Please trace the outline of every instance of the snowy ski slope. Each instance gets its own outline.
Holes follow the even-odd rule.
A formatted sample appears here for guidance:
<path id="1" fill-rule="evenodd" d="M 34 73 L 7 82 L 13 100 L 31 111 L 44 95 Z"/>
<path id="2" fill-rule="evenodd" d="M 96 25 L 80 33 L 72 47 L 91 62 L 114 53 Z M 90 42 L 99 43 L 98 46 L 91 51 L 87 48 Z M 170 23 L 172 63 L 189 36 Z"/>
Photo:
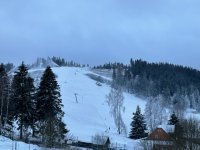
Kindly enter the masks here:
<path id="1" fill-rule="evenodd" d="M 110 137 L 112 143 L 120 147 L 126 147 L 126 149 L 131 150 L 133 149 L 138 150 L 142 149 L 139 145 L 139 140 L 134 141 L 127 138 L 128 134 L 126 135 L 118 135 L 114 120 L 109 111 L 109 107 L 107 103 L 106 95 L 110 92 L 110 85 L 103 84 L 100 86 L 97 85 L 95 80 L 93 80 L 85 74 L 98 74 L 93 72 L 86 68 L 64 67 L 56 67 L 51 70 L 56 74 L 58 83 L 60 84 L 63 106 L 64 104 L 63 111 L 66 113 L 63 119 L 74 138 L 81 141 L 87 142 L 91 142 L 91 138 L 96 134 L 103 134 Z M 143 113 L 145 106 L 146 102 L 143 100 L 138 98 L 131 94 L 124 93 L 124 101 L 125 111 L 122 115 L 127 129 L 127 133 L 129 133 L 132 114 L 136 109 L 138 104 L 141 108 Z M 0 137 L 0 150 L 10 150 L 13 145 L 12 141 L 4 137 Z M 35 80 L 37 82 L 36 85 L 38 85 L 44 69 L 40 68 L 41 69 L 35 69 L 29 70 L 30 74 Z M 21 142 L 17 142 L 18 148 L 23 150 L 27 149 L 34 150 L 42 150 L 38 146 L 30 145 Z M 200 118 L 200 114 L 187 110 L 186 117 L 195 117 Z M 105 74 L 101 73 L 99 75 L 103 78 L 107 80 L 111 80 L 109 76 Z M 75 100 L 77 96 L 77 101 Z"/>
<path id="2" fill-rule="evenodd" d="M 57 75 L 57 79 L 59 83 L 61 89 L 61 93 L 64 106 L 63 111 L 64 109 L 65 115 L 64 120 L 68 127 L 71 133 L 79 140 L 89 142 L 91 141 L 91 137 L 97 133 L 102 134 L 102 133 L 111 137 L 111 141 L 123 145 L 134 145 L 134 141 L 127 139 L 125 135 L 118 136 L 114 120 L 110 114 L 109 106 L 106 101 L 106 95 L 110 92 L 110 88 L 108 85 L 104 84 L 101 86 L 96 85 L 96 82 L 85 75 L 92 72 L 87 69 L 83 68 L 76 68 L 62 67 L 60 68 L 53 68 L 54 73 Z M 122 115 L 127 128 L 129 134 L 130 125 L 133 111 L 134 113 L 138 104 L 143 111 L 146 103 L 145 101 L 135 97 L 130 94 L 124 93 L 124 101 L 125 111 Z M 78 103 L 76 101 L 75 94 L 77 95 Z"/>
<path id="3" fill-rule="evenodd" d="M 95 81 L 88 77 L 86 74 L 96 74 L 86 68 L 64 67 L 56 67 L 51 70 L 56 74 L 58 83 L 59 83 L 61 91 L 63 106 L 64 104 L 63 111 L 66 113 L 63 119 L 71 133 L 76 140 L 87 142 L 91 142 L 91 138 L 96 134 L 103 134 L 110 137 L 111 141 L 115 146 L 124 147 L 131 150 L 134 149 L 139 149 L 138 145 L 139 141 L 135 141 L 131 140 L 126 137 L 128 135 L 118 135 L 116 125 L 115 127 L 114 120 L 109 111 L 109 107 L 107 103 L 106 95 L 110 92 L 110 86 L 102 83 L 102 86 L 98 86 Z M 136 109 L 137 105 L 139 105 L 143 112 L 145 105 L 145 101 L 135 97 L 130 94 L 124 93 L 124 101 L 125 111 L 122 115 L 127 128 L 127 133 L 129 133 L 132 114 Z M 13 143 L 12 141 L 4 137 L 0 137 L 0 150 L 11 150 Z M 36 85 L 38 85 L 40 77 L 41 77 L 44 69 L 35 69 L 29 70 L 30 75 L 37 81 Z M 18 148 L 21 150 L 29 149 L 29 145 L 18 141 Z M 43 149 L 36 146 L 30 144 L 30 150 L 38 150 Z M 106 79 L 111 81 L 108 77 L 100 76 Z M 77 103 L 75 95 L 77 96 Z"/>

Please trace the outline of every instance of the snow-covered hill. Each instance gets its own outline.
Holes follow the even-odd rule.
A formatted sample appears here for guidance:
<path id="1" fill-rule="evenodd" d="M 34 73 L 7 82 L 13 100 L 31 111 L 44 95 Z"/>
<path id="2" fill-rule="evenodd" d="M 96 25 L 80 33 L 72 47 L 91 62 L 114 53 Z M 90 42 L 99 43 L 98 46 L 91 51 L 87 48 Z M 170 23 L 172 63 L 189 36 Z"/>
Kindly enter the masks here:
<path id="1" fill-rule="evenodd" d="M 107 74 L 92 71 L 87 68 L 63 67 L 53 67 L 52 70 L 56 74 L 58 83 L 60 85 L 63 104 L 64 105 L 63 110 L 65 112 L 64 121 L 67 125 L 68 130 L 69 129 L 75 140 L 78 140 L 86 142 L 91 142 L 91 138 L 96 134 L 102 134 L 110 137 L 112 143 L 121 147 L 125 147 L 129 150 L 136 149 L 140 149 L 139 142 L 141 141 L 133 141 L 126 137 L 129 135 L 120 135 L 117 133 L 117 129 L 115 125 L 114 120 L 110 113 L 110 109 L 107 103 L 106 94 L 107 96 L 111 89 L 110 86 L 105 83 L 101 83 L 100 87 L 89 75 L 100 76 L 103 80 L 107 81 L 111 81 L 111 77 Z M 132 113 L 135 111 L 138 104 L 141 108 L 142 112 L 144 112 L 146 101 L 136 97 L 133 94 L 124 93 L 124 101 L 125 111 L 122 115 L 123 119 L 127 129 L 128 134 L 130 130 L 130 124 L 132 120 Z M 36 68 L 29 70 L 30 75 L 34 78 L 37 86 L 44 70 L 44 68 Z M 7 139 L 1 137 L 0 140 L 6 140 L 7 142 L 1 142 L 0 147 L 5 147 L 13 143 Z M 187 110 L 186 117 L 191 116 L 196 116 L 200 115 Z M 35 149 L 39 149 L 37 146 Z M 22 145 L 23 146 L 29 146 L 27 145 Z"/>
<path id="2" fill-rule="evenodd" d="M 119 145 L 123 146 L 130 147 L 129 149 L 133 149 L 137 144 L 137 140 L 134 145 L 134 141 L 129 139 L 124 135 L 117 135 L 117 129 L 115 125 L 114 120 L 111 115 L 109 107 L 107 103 L 106 95 L 110 92 L 110 86 L 102 83 L 102 86 L 98 86 L 95 81 L 88 77 L 87 74 L 96 74 L 86 68 L 61 67 L 56 67 L 52 68 L 57 77 L 57 80 L 60 86 L 61 90 L 62 100 L 64 105 L 63 109 L 65 113 L 64 121 L 67 125 L 70 132 L 76 139 L 87 142 L 91 142 L 91 138 L 96 134 L 103 134 L 110 137 L 112 142 Z M 145 105 L 145 101 L 138 98 L 130 94 L 124 93 L 124 100 L 125 112 L 121 115 L 123 115 L 123 119 L 126 125 L 128 133 L 129 133 L 130 126 L 132 114 L 136 109 L 137 105 L 139 105 L 143 112 Z M 43 69 L 34 69 L 29 71 L 32 77 L 38 79 L 42 74 Z M 108 77 L 104 77 L 103 74 L 101 77 L 107 79 L 108 81 Z M 76 95 L 78 101 L 76 103 Z"/>

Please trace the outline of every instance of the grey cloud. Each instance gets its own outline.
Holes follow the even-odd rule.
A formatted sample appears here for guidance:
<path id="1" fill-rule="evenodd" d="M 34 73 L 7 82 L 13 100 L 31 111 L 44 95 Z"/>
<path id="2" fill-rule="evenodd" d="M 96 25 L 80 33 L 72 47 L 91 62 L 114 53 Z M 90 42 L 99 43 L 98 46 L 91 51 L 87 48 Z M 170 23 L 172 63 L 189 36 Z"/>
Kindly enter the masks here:
<path id="1" fill-rule="evenodd" d="M 119 61 L 128 62 L 131 57 L 136 58 L 141 58 L 150 61 L 166 61 L 179 64 L 188 65 L 196 68 L 200 68 L 198 61 L 200 44 L 200 23 L 199 19 L 200 11 L 200 2 L 196 0 L 169 0 L 165 1 L 155 0 L 150 1 L 146 0 L 139 1 L 135 0 L 103 0 L 99 1 L 89 0 L 28 0 L 10 1 L 2 0 L 0 3 L 0 44 L 1 60 L 19 62 L 23 59 L 29 63 L 39 56 L 51 56 L 53 55 L 62 56 L 68 59 L 73 59 L 83 63 L 98 64 L 110 61 Z"/>

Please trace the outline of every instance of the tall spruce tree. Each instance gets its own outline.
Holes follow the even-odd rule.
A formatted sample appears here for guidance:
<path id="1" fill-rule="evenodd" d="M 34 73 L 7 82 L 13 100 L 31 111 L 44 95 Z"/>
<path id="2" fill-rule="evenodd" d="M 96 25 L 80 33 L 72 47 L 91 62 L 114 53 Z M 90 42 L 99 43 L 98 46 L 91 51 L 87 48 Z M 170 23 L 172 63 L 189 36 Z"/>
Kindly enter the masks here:
<path id="1" fill-rule="evenodd" d="M 28 124 L 32 129 L 32 134 L 33 138 L 35 136 L 36 124 L 37 119 L 36 108 L 36 89 L 34 85 L 34 79 L 30 77 L 28 77 L 27 80 L 26 84 L 27 90 L 27 94 L 28 102 L 27 100 L 28 106 L 30 106 L 28 110 L 28 118 L 27 122 Z"/>
<path id="2" fill-rule="evenodd" d="M 19 126 L 20 134 L 20 139 L 23 139 L 23 130 L 28 128 L 28 127 L 32 125 L 33 122 L 32 121 L 33 119 L 35 106 L 34 101 L 35 88 L 34 87 L 33 80 L 32 78 L 28 76 L 28 70 L 26 66 L 25 66 L 23 62 L 18 68 L 18 69 L 15 73 L 12 83 L 12 92 L 11 97 L 13 112 L 15 120 L 16 119 Z"/>
<path id="3" fill-rule="evenodd" d="M 41 133 L 43 137 L 43 141 L 45 145 L 49 147 L 53 147 L 63 139 L 65 134 L 69 131 L 67 130 L 66 129 L 65 125 L 62 121 L 62 118 L 64 114 L 63 110 L 62 112 L 62 107 L 63 107 L 61 98 L 60 89 L 58 84 L 56 80 L 56 76 L 55 75 L 50 67 L 47 67 L 41 79 L 41 80 L 38 91 L 37 92 L 37 103 L 36 107 L 39 121 L 41 125 L 40 127 L 41 129 Z"/>
<path id="4" fill-rule="evenodd" d="M 8 116 L 8 115 L 7 111 L 8 113 L 7 107 L 9 103 L 9 91 L 8 93 L 9 89 L 9 79 L 5 69 L 5 67 L 2 63 L 0 66 L 0 134 L 1 134 L 3 126 L 6 124 Z"/>
<path id="5" fill-rule="evenodd" d="M 184 135 L 183 121 L 180 122 L 178 118 L 175 113 L 174 111 L 170 117 L 169 121 L 168 122 L 169 125 L 174 125 L 175 129 L 173 134 L 172 137 L 173 137 L 175 141 L 175 145 L 177 149 L 181 149 L 183 148 L 185 144 Z"/>
<path id="6" fill-rule="evenodd" d="M 145 129 L 146 131 L 146 125 L 144 120 L 144 116 L 141 114 L 141 110 L 139 106 L 138 105 L 135 113 L 133 113 L 133 119 L 132 117 L 133 121 L 131 123 L 131 129 L 129 137 L 132 139 L 138 139 L 142 138 L 146 136 Z"/>

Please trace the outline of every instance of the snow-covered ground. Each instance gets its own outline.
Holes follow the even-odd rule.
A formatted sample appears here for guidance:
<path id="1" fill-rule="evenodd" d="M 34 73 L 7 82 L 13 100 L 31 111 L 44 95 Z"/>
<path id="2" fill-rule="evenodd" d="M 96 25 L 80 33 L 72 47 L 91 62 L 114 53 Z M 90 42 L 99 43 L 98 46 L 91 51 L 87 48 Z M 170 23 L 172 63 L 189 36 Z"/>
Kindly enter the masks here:
<path id="1" fill-rule="evenodd" d="M 143 149 L 139 147 L 140 141 L 131 140 L 127 137 L 130 130 L 130 124 L 132 120 L 132 115 L 135 111 L 138 104 L 141 108 L 142 112 L 144 112 L 146 102 L 143 100 L 138 98 L 131 94 L 124 93 L 124 101 L 125 111 L 122 115 L 123 119 L 127 129 L 127 135 L 121 135 L 117 134 L 117 129 L 115 125 L 113 117 L 111 116 L 109 107 L 107 103 L 106 94 L 107 96 L 111 89 L 109 85 L 105 84 L 99 86 L 95 83 L 97 82 L 86 75 L 88 74 L 92 74 L 100 76 L 107 80 L 111 80 L 111 78 L 108 74 L 93 72 L 86 68 L 64 67 L 56 67 L 52 68 L 57 77 L 57 80 L 59 84 L 61 89 L 62 101 L 64 106 L 63 111 L 66 113 L 63 119 L 67 126 L 70 132 L 74 139 L 86 142 L 91 142 L 91 138 L 96 134 L 102 134 L 106 136 L 109 136 L 111 141 L 114 146 L 125 148 L 128 150 L 136 150 Z M 4 137 L 0 137 L 0 150 L 12 150 L 12 148 L 16 143 Z M 44 69 L 39 69 L 33 69 L 29 71 L 30 75 L 35 79 L 38 85 L 41 76 Z M 37 146 L 33 145 L 25 144 L 21 142 L 17 142 L 17 148 L 21 150 L 29 149 L 32 150 L 42 150 Z M 187 110 L 186 117 L 190 116 L 200 118 L 199 114 L 195 113 L 195 110 Z"/>
<path id="2" fill-rule="evenodd" d="M 102 77 L 107 80 L 111 80 L 112 79 L 102 73 L 101 75 L 95 73 L 87 68 L 63 67 L 54 67 L 53 70 L 57 77 L 57 80 L 59 84 L 61 89 L 62 101 L 64 105 L 63 111 L 66 113 L 63 119 L 67 126 L 74 139 L 86 142 L 91 142 L 92 136 L 99 134 L 109 136 L 112 143 L 116 146 L 121 147 L 125 147 L 130 150 L 135 149 L 139 149 L 138 146 L 139 141 L 134 141 L 127 138 L 128 134 L 127 135 L 117 135 L 117 129 L 115 125 L 114 120 L 110 113 L 110 109 L 107 103 L 106 95 L 110 92 L 110 86 L 105 84 L 98 86 L 94 80 L 87 76 L 87 74 L 94 74 Z M 130 130 L 130 124 L 132 120 L 132 113 L 135 112 L 137 105 L 139 105 L 143 112 L 146 102 L 128 93 L 124 93 L 124 101 L 125 111 L 122 115 L 125 124 L 127 129 L 127 134 Z M 0 150 L 8 150 L 12 149 L 12 145 L 14 142 L 6 138 L 0 137 Z M 35 68 L 29 71 L 30 75 L 38 82 L 34 85 L 38 85 L 41 76 L 44 69 L 40 68 Z M 29 145 L 17 141 L 18 149 L 22 150 L 29 149 Z M 30 144 L 31 150 L 40 150 L 39 147 Z M 76 94 L 78 102 L 76 102 Z"/>
<path id="3" fill-rule="evenodd" d="M 79 140 L 87 142 L 91 142 L 91 137 L 97 134 L 104 134 L 109 136 L 114 144 L 119 144 L 122 146 L 131 147 L 128 149 L 134 149 L 132 148 L 137 147 L 137 143 L 132 140 L 128 139 L 125 135 L 118 135 L 116 127 L 114 123 L 114 120 L 110 114 L 109 105 L 108 107 L 106 96 L 110 91 L 110 87 L 108 85 L 104 84 L 101 86 L 96 85 L 96 82 L 85 75 L 92 72 L 87 69 L 83 68 L 75 68 L 63 67 L 61 68 L 53 68 L 54 73 L 57 75 L 57 79 L 59 83 L 61 90 L 62 98 L 64 106 L 63 111 L 64 109 L 65 115 L 64 120 L 68 127 L 71 133 Z M 146 103 L 145 101 L 135 97 L 130 94 L 124 93 L 124 101 L 125 111 L 122 115 L 127 128 L 128 134 L 129 132 L 132 114 L 136 109 L 137 105 L 139 105 L 143 111 Z M 75 93 L 78 99 L 78 103 L 76 102 Z"/>
<path id="4" fill-rule="evenodd" d="M 22 143 L 24 142 L 13 141 L 7 138 L 0 136 L 0 150 L 41 150 L 41 148 L 39 148 L 39 147 L 35 145 L 28 144 Z"/>

